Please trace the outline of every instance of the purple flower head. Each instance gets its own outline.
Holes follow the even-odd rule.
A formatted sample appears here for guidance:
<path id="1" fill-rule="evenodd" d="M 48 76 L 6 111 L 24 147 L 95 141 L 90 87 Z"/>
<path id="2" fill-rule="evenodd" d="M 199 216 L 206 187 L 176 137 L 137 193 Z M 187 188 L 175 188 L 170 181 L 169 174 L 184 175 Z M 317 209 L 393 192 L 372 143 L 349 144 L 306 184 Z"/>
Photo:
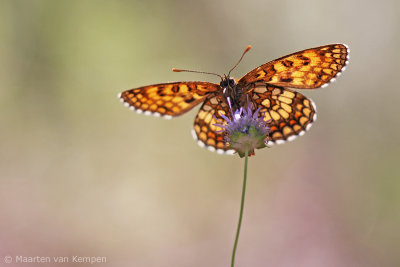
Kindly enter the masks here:
<path id="1" fill-rule="evenodd" d="M 227 101 L 229 105 L 231 118 L 225 115 L 220 114 L 220 116 L 227 122 L 214 125 L 222 128 L 225 133 L 225 140 L 229 148 L 233 149 L 238 153 L 240 157 L 244 157 L 246 149 L 249 155 L 254 155 L 254 150 L 266 147 L 265 143 L 270 131 L 269 127 L 267 126 L 268 120 L 267 122 L 263 120 L 264 116 L 260 116 L 260 108 L 259 108 L 253 112 L 250 106 L 251 106 L 247 96 L 247 110 L 245 107 L 241 107 L 233 112 L 230 99 L 228 96 Z"/>

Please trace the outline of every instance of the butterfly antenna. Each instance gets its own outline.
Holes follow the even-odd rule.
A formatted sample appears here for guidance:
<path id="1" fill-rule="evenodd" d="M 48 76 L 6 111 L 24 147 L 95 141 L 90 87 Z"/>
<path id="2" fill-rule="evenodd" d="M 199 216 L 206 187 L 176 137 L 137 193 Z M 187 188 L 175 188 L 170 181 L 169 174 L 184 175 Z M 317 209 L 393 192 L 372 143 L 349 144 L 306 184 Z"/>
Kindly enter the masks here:
<path id="1" fill-rule="evenodd" d="M 220 75 L 215 73 L 207 72 L 197 71 L 189 70 L 185 70 L 174 68 L 171 70 L 174 72 L 190 72 L 197 73 L 206 74 L 215 75 L 221 78 L 222 81 L 223 77 Z"/>
<path id="2" fill-rule="evenodd" d="M 228 74 L 228 78 L 230 75 L 231 71 L 233 71 L 239 64 L 243 58 L 246 53 L 251 49 L 251 45 L 248 45 L 247 47 L 242 54 L 239 60 L 234 66 L 235 67 L 232 67 Z"/>

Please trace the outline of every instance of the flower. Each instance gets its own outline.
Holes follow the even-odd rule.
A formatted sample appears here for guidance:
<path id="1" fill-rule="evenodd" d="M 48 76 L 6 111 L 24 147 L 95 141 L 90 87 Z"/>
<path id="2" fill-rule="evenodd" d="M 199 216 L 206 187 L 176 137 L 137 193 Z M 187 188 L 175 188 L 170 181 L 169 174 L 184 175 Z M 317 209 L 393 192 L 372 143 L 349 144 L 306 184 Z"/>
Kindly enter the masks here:
<path id="1" fill-rule="evenodd" d="M 227 122 L 220 124 L 213 124 L 223 129 L 222 131 L 226 133 L 225 138 L 228 147 L 233 149 L 238 153 L 240 157 L 244 157 L 247 149 L 249 155 L 255 155 L 254 150 L 266 147 L 266 140 L 270 132 L 270 128 L 266 125 L 269 121 L 262 120 L 264 116 L 260 116 L 259 112 L 261 108 L 259 108 L 253 112 L 250 107 L 249 101 L 247 96 L 247 110 L 244 106 L 234 112 L 233 112 L 230 99 L 228 96 L 227 99 L 231 113 L 231 119 L 224 115 L 219 115 Z"/>

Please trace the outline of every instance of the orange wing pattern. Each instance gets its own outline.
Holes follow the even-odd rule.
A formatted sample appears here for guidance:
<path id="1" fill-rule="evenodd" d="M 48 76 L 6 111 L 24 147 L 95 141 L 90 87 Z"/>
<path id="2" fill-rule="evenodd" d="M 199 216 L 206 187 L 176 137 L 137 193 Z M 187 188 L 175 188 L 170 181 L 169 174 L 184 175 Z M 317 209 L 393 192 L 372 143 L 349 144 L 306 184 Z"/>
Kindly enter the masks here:
<path id="1" fill-rule="evenodd" d="M 216 84 L 205 82 L 173 82 L 171 83 L 167 83 L 151 85 L 125 91 L 119 95 L 121 102 L 124 102 L 127 107 L 140 113 L 148 115 L 162 116 L 166 118 L 169 118 L 183 114 L 205 99 L 208 94 L 212 92 L 220 89 L 220 86 Z"/>
<path id="2" fill-rule="evenodd" d="M 270 85 L 263 83 L 256 83 L 248 94 L 256 108 L 261 107 L 260 114 L 264 115 L 264 121 L 269 121 L 268 125 L 271 131 L 267 143 L 268 145 L 284 143 L 286 141 L 292 141 L 298 136 L 302 136 L 311 126 L 316 119 L 316 111 L 314 103 L 303 95 L 292 90 Z"/>
<path id="3" fill-rule="evenodd" d="M 310 89 L 324 87 L 334 80 L 336 76 L 340 75 L 340 72 L 344 70 L 349 58 L 349 50 L 346 44 L 332 44 L 301 51 L 285 56 L 262 65 L 248 73 L 239 80 L 239 84 L 243 86 L 258 81 L 263 81 L 269 84 L 278 86 L 295 88 Z"/>
<path id="4" fill-rule="evenodd" d="M 228 148 L 224 138 L 224 134 L 222 131 L 223 129 L 215 125 L 216 124 L 224 125 L 227 122 L 220 115 L 228 116 L 229 112 L 229 108 L 226 102 L 222 96 L 215 93 L 209 95 L 201 107 L 195 119 L 194 123 L 193 136 L 201 147 L 205 147 L 211 151 L 215 151 L 220 154 L 224 153 L 233 155 L 234 151 Z"/>

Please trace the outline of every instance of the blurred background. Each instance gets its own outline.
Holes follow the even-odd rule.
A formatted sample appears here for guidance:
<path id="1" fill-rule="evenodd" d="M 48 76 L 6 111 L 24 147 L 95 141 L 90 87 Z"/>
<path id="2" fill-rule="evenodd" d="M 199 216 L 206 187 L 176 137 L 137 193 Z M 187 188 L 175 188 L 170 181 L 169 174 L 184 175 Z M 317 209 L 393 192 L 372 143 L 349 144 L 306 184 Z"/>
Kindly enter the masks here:
<path id="1" fill-rule="evenodd" d="M 400 266 L 400 165 L 399 87 L 400 7 L 397 0 L 343 1 L 263 1 L 259 0 L 239 1 L 171 1 L 102 1 L 0 0 L 0 7 L 0 247 L 0 267 L 5 256 L 99 256 L 108 258 L 104 266 L 229 266 L 239 210 L 243 167 L 243 160 L 236 156 L 219 155 L 198 147 L 190 133 L 198 107 L 183 116 L 169 121 L 137 114 L 124 107 L 115 96 L 123 90 L 166 81 L 195 80 L 219 82 L 216 77 L 197 74 L 171 72 L 171 67 L 226 73 L 237 60 L 245 47 L 250 43 L 253 48 L 232 75 L 238 78 L 263 63 L 299 50 L 336 42 L 347 43 L 351 49 L 350 65 L 340 78 L 326 89 L 302 92 L 317 104 L 318 120 L 306 135 L 290 143 L 260 150 L 249 161 L 248 187 L 244 217 L 236 261 L 239 266 Z M 29 266 L 15 262 L 6 266 Z M 72 266 L 89 266 L 76 263 Z"/>

